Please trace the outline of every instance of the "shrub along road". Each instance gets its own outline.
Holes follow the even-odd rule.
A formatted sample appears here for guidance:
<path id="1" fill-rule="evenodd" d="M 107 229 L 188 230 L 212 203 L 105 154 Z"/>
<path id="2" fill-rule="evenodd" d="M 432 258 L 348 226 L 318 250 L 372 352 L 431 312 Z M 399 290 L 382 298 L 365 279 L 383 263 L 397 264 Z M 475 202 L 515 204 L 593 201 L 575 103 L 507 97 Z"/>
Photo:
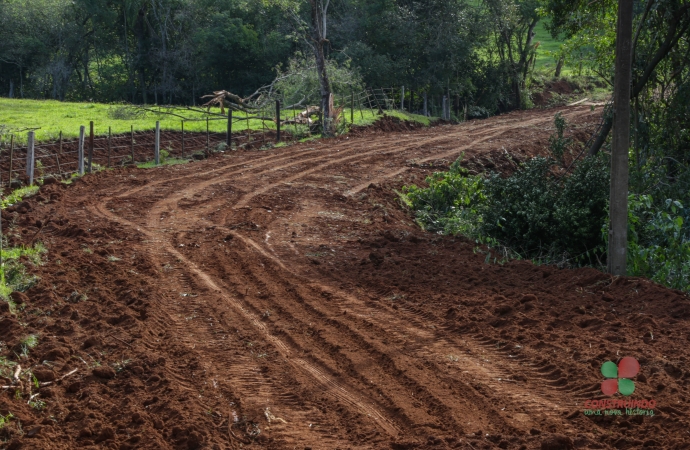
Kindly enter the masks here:
<path id="1" fill-rule="evenodd" d="M 0 415 L 14 414 L 0 434 L 10 448 L 68 448 L 93 445 L 111 448 L 573 448 L 681 447 L 688 445 L 686 373 L 689 303 L 685 296 L 641 279 L 614 279 L 593 269 L 561 270 L 520 261 L 487 265 L 487 254 L 466 239 L 422 233 L 398 203 L 394 191 L 446 166 L 464 152 L 470 169 L 510 170 L 514 160 L 545 153 L 556 109 L 515 113 L 486 120 L 421 129 L 390 121 L 347 136 L 271 150 L 228 154 L 197 163 L 148 170 L 122 169 L 83 177 L 70 186 L 51 183 L 4 220 L 15 244 L 39 238 L 49 250 L 46 264 L 32 269 L 42 280 L 17 300 L 24 306 L 0 316 L 1 355 L 33 371 L 39 383 L 59 379 L 38 389 L 26 381 L 0 394 Z M 653 415 L 585 416 L 584 401 L 602 399 L 600 365 L 627 356 L 638 357 L 642 367 L 632 398 L 657 401 Z M 595 127 L 600 113 L 576 107 L 560 109 L 574 127 L 567 134 L 580 139 Z M 12 352 L 28 334 L 38 334 L 38 345 L 18 360 Z"/>

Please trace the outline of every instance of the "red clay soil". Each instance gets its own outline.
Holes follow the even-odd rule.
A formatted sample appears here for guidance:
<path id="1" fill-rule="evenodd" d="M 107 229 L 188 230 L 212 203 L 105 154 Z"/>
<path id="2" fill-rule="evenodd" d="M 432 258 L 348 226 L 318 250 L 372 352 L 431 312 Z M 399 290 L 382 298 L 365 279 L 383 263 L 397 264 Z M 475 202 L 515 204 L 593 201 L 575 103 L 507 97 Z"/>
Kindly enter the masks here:
<path id="1" fill-rule="evenodd" d="M 592 269 L 565 270 L 518 261 L 502 264 L 486 264 L 486 252 L 464 238 L 429 234 L 420 230 L 400 207 L 393 189 L 416 182 L 465 153 L 467 161 L 489 168 L 503 152 L 521 158 L 545 152 L 555 110 L 510 113 L 487 120 L 398 132 L 375 131 L 259 152 L 236 152 L 189 164 L 146 170 L 125 168 L 83 177 L 69 186 L 55 183 L 43 186 L 37 195 L 3 216 L 3 228 L 15 244 L 41 240 L 48 249 L 45 265 L 30 268 L 41 280 L 17 300 L 23 303 L 16 314 L 0 313 L 0 355 L 34 372 L 39 388 L 22 371 L 21 381 L 0 392 L 0 414 L 14 416 L 0 431 L 0 448 L 53 449 L 93 448 L 134 449 L 366 449 L 459 448 L 463 449 L 688 448 L 688 351 L 690 303 L 686 296 L 639 278 L 613 278 Z M 585 401 L 602 399 L 600 366 L 607 360 L 617 362 L 628 355 L 642 363 L 632 400 L 655 400 L 654 416 L 632 415 L 584 415 Z M 577 131 L 592 130 L 601 114 L 584 106 L 560 109 Z M 21 358 L 21 338 L 37 333 L 39 345 Z"/>

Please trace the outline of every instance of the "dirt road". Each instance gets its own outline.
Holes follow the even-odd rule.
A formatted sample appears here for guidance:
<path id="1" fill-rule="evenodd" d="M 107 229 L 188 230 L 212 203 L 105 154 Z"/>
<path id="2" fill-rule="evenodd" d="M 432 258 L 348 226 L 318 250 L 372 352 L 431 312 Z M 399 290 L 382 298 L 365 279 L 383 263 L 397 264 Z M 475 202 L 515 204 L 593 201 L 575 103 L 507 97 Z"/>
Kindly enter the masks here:
<path id="1" fill-rule="evenodd" d="M 687 448 L 687 347 L 690 306 L 685 296 L 638 279 L 615 279 L 591 269 L 563 270 L 520 262 L 497 264 L 471 241 L 423 233 L 396 202 L 395 190 L 447 165 L 463 153 L 473 171 L 509 168 L 513 161 L 545 152 L 555 110 L 516 113 L 460 125 L 390 132 L 364 131 L 348 136 L 259 152 L 226 153 L 203 162 L 148 170 L 123 169 L 82 178 L 71 186 L 52 184 L 10 217 L 11 241 L 26 243 L 37 234 L 49 250 L 46 265 L 32 269 L 42 280 L 29 291 L 22 314 L 2 313 L 0 337 L 9 351 L 27 333 L 39 333 L 40 343 L 22 364 L 62 376 L 77 368 L 78 372 L 39 391 L 46 407 L 41 411 L 0 393 L 0 414 L 14 413 L 16 419 L 0 432 L 8 448 L 257 448 L 296 449 L 397 448 Z M 655 415 L 585 416 L 585 400 L 602 399 L 600 365 L 630 355 L 642 362 L 633 399 L 655 399 Z M 574 136 L 586 136 L 599 120 L 598 112 L 574 107 L 562 109 Z"/>

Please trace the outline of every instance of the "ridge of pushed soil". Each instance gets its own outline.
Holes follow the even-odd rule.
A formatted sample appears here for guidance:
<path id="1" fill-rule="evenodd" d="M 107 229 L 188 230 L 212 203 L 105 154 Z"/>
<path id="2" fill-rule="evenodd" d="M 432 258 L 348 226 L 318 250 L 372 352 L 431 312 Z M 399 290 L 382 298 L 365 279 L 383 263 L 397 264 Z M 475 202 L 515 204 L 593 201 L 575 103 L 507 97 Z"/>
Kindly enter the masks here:
<path id="1" fill-rule="evenodd" d="M 0 431 L 0 448 L 234 449 L 459 448 L 467 449 L 688 448 L 687 369 L 690 303 L 685 295 L 641 279 L 612 277 L 592 269 L 566 270 L 519 261 L 487 265 L 485 251 L 466 239 L 423 233 L 399 205 L 394 190 L 422 180 L 464 154 L 470 170 L 509 170 L 516 160 L 545 153 L 556 110 L 513 113 L 487 120 L 393 132 L 371 132 L 258 152 L 233 152 L 191 164 L 144 170 L 123 168 L 79 178 L 71 185 L 49 184 L 15 211 L 3 214 L 3 227 L 14 245 L 41 240 L 48 249 L 45 265 L 30 268 L 41 280 L 21 297 L 20 313 L 0 312 L 0 355 L 33 370 L 44 384 L 38 391 L 27 384 L 0 391 L 0 414 L 14 416 Z M 585 400 L 602 400 L 600 364 L 633 355 L 642 364 L 632 399 L 655 399 L 654 416 L 585 416 Z M 571 136 L 588 135 L 600 118 L 586 106 L 560 109 L 572 127 Z M 24 359 L 16 356 L 23 336 L 37 334 L 40 342 Z M 27 404 L 29 391 L 46 404 L 40 410 Z"/>

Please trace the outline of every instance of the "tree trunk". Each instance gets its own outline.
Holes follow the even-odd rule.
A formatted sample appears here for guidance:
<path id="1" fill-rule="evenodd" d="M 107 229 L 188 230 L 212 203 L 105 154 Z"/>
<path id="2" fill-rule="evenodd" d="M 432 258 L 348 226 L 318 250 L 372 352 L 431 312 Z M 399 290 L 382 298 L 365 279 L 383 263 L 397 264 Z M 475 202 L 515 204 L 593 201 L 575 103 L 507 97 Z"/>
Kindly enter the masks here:
<path id="1" fill-rule="evenodd" d="M 564 58 L 565 57 L 561 56 L 558 61 L 557 64 L 554 76 L 556 78 L 560 77 L 561 75 L 562 68 L 564 64 Z"/>
<path id="2" fill-rule="evenodd" d="M 326 17 L 328 2 L 324 6 L 322 0 L 310 0 L 312 21 L 312 46 L 314 51 L 320 87 L 321 99 L 322 123 L 322 132 L 324 136 L 331 136 L 333 133 L 333 120 L 330 109 L 331 86 L 326 67 L 326 61 L 324 51 L 324 44 L 327 42 L 326 37 Z"/>
<path id="3" fill-rule="evenodd" d="M 616 48 L 616 57 L 614 96 L 613 137 L 611 158 L 610 203 L 610 221 L 608 251 L 607 260 L 609 273 L 616 276 L 626 276 L 628 196 L 629 146 L 630 136 L 630 106 L 631 88 L 630 84 L 632 63 L 631 58 L 632 54 L 631 50 L 633 17 L 633 0 L 619 0 L 618 9 L 618 24 Z"/>

